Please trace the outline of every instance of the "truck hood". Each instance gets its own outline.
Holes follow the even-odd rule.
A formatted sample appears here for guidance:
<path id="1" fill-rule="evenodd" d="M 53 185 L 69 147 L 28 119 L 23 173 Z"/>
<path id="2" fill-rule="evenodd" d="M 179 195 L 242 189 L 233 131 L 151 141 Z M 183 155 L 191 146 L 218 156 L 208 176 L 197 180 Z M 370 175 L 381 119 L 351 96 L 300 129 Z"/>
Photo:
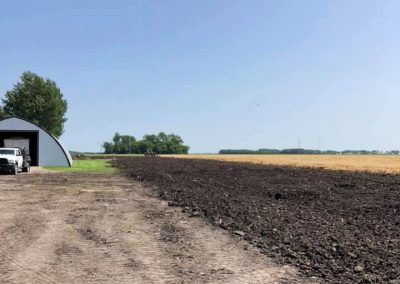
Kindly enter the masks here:
<path id="1" fill-rule="evenodd" d="M 16 158 L 16 156 L 12 155 L 10 155 L 0 154 L 0 158 L 5 158 L 9 160 L 13 160 L 13 162 Z"/>

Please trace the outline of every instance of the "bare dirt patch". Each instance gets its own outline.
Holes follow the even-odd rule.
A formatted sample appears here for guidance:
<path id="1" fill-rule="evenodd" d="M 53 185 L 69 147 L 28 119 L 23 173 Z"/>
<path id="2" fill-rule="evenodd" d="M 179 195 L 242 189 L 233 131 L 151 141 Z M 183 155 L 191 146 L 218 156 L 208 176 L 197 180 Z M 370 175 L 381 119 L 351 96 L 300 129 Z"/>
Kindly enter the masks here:
<path id="1" fill-rule="evenodd" d="M 193 216 L 202 216 L 217 226 L 221 227 L 257 246 L 264 253 L 283 263 L 295 265 L 307 276 L 319 276 L 322 281 L 340 283 L 376 283 L 400 281 L 400 175 L 357 173 L 351 172 L 254 165 L 202 160 L 189 160 L 164 158 L 158 159 L 135 158 L 127 159 L 120 158 L 115 163 L 133 178 L 153 186 L 161 197 L 169 201 L 170 205 L 179 206 Z"/>
<path id="2" fill-rule="evenodd" d="M 215 155 L 163 155 L 163 157 L 168 157 L 184 159 L 203 159 L 242 163 L 249 163 L 266 165 L 285 166 L 308 168 L 355 171 L 364 171 L 382 173 L 400 173 L 400 155 L 301 155 L 303 154 L 291 155 L 282 154 L 276 155 L 244 155 L 240 154 L 234 155 L 217 154 Z"/>
<path id="3" fill-rule="evenodd" d="M 240 240 L 232 238 L 220 229 L 214 229 L 201 220 L 187 217 L 180 209 L 171 207 L 166 203 L 149 195 L 148 190 L 139 183 L 118 175 L 106 174 L 50 173 L 52 174 L 35 174 L 0 177 L 0 283 L 178 283 L 303 283 L 305 279 L 300 279 L 293 268 L 276 264 L 249 247 Z"/>

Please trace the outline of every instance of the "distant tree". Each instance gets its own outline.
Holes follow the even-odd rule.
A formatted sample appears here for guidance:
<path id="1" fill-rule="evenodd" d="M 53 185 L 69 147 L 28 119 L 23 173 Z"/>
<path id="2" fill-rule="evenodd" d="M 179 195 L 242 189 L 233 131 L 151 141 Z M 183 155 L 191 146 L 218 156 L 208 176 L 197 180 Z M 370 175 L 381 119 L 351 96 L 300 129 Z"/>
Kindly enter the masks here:
<path id="1" fill-rule="evenodd" d="M 153 134 L 149 135 L 145 135 L 142 140 L 136 141 L 133 136 L 125 135 L 121 135 L 117 132 L 114 136 L 112 142 L 106 142 L 103 144 L 104 152 L 107 153 L 125 154 L 128 153 L 138 153 L 143 154 L 150 150 L 156 153 L 161 154 L 187 154 L 189 150 L 188 146 L 183 144 L 183 140 L 180 136 L 173 134 L 168 134 L 161 132 L 156 135 Z"/>
<path id="2" fill-rule="evenodd" d="M 151 146 L 151 150 L 159 154 L 187 154 L 190 148 L 182 143 L 184 143 L 183 139 L 179 136 L 174 134 L 168 134 L 161 132 L 157 135 L 146 135 L 143 137 L 143 141 L 146 141 L 147 145 Z"/>
<path id="3" fill-rule="evenodd" d="M 186 144 L 185 146 L 184 143 L 183 139 L 179 136 L 174 134 L 169 134 L 171 135 L 167 135 L 167 143 L 166 141 L 167 147 L 167 154 L 188 154 L 189 148 Z"/>
<path id="4" fill-rule="evenodd" d="M 170 152 L 171 146 L 172 146 L 171 144 L 169 135 L 163 132 L 160 132 L 156 137 L 157 145 L 156 149 L 152 150 L 159 154 L 171 154 L 174 152 Z"/>
<path id="5" fill-rule="evenodd" d="M 258 152 L 254 150 L 242 149 L 221 149 L 219 152 L 219 154 L 258 154 Z"/>
<path id="6" fill-rule="evenodd" d="M 141 145 L 142 149 L 151 150 L 155 152 L 160 154 L 160 143 L 158 138 L 157 135 L 156 135 L 150 134 L 152 135 L 144 135 L 143 139 L 140 141 L 142 142 Z M 144 151 L 140 153 L 144 153 L 146 151 Z"/>
<path id="7" fill-rule="evenodd" d="M 258 153 L 263 154 L 279 154 L 280 152 L 279 150 L 275 149 L 260 149 L 259 148 Z"/>
<path id="8" fill-rule="evenodd" d="M 113 143 L 111 143 L 104 145 L 110 149 L 112 148 L 112 153 L 121 154 L 137 153 L 137 145 L 135 137 L 127 135 L 121 135 L 118 133 L 116 133 L 113 138 Z"/>
<path id="9" fill-rule="evenodd" d="M 45 79 L 31 72 L 24 72 L 20 78 L 20 82 L 14 85 L 13 89 L 6 92 L 5 97 L 2 101 L 3 103 L 3 116 L 15 115 L 26 119 L 41 126 L 56 137 L 61 136 L 64 131 L 64 124 L 66 121 L 66 114 L 68 107 L 67 101 L 63 97 L 63 95 L 55 82 L 48 79 Z"/>
<path id="10" fill-rule="evenodd" d="M 153 150 L 154 146 L 154 144 L 149 141 L 143 140 L 141 140 L 137 142 L 138 148 L 138 154 L 143 154 L 149 150 Z"/>
<path id="11" fill-rule="evenodd" d="M 114 144 L 109 142 L 105 142 L 104 144 L 103 142 L 104 153 L 107 154 L 113 154 L 114 152 Z"/>

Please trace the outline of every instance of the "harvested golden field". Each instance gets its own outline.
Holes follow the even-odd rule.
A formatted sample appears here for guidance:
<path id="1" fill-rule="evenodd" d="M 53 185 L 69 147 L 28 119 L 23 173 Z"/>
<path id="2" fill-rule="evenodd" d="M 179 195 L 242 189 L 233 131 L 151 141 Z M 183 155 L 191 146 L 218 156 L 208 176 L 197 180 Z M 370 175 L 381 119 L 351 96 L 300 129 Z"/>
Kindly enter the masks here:
<path id="1" fill-rule="evenodd" d="M 364 171 L 373 172 L 400 173 L 400 156 L 370 155 L 165 155 L 167 156 L 176 158 L 197 159 L 203 159 L 227 161 L 245 163 L 249 163 L 271 165 L 281 165 L 299 167 L 305 167 L 320 168 L 338 170 Z"/>

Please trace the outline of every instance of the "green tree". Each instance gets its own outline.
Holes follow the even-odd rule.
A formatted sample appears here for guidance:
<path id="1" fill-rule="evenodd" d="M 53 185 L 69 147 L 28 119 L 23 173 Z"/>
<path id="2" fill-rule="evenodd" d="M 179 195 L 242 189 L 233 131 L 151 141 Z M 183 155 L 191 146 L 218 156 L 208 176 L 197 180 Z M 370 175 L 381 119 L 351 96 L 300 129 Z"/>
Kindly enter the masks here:
<path id="1" fill-rule="evenodd" d="M 149 150 L 153 150 L 154 148 L 154 144 L 148 141 L 144 140 L 140 140 L 139 142 L 138 140 L 138 154 L 143 154 L 147 152 Z"/>
<path id="2" fill-rule="evenodd" d="M 6 92 L 5 97 L 3 100 L 3 106 L 4 116 L 15 115 L 26 119 L 41 126 L 56 137 L 60 137 L 64 131 L 64 124 L 66 121 L 66 114 L 68 107 L 67 101 L 63 97 L 63 95 L 55 82 L 49 79 L 45 79 L 32 72 L 24 72 L 20 78 L 20 82 L 14 85 L 13 89 Z"/>
<path id="3" fill-rule="evenodd" d="M 183 139 L 179 136 L 174 134 L 168 134 L 161 132 L 157 135 L 146 135 L 143 137 L 143 141 L 146 141 L 149 146 L 151 145 L 151 149 L 155 152 L 159 154 L 187 154 L 190 148 L 182 143 L 184 143 Z"/>
<path id="4" fill-rule="evenodd" d="M 184 143 L 183 139 L 179 136 L 174 134 L 169 134 L 171 135 L 167 135 L 167 142 L 168 154 L 188 154 L 189 149 L 190 148 L 182 143 Z"/>
<path id="5" fill-rule="evenodd" d="M 137 152 L 137 143 L 135 137 L 127 135 L 123 135 L 120 140 L 121 148 L 121 153 L 131 154 Z"/>
<path id="6" fill-rule="evenodd" d="M 104 142 L 106 143 L 103 143 L 103 146 L 105 154 L 110 154 L 114 153 L 114 147 L 113 143 L 108 142 Z"/>
<path id="7" fill-rule="evenodd" d="M 150 150 L 154 151 L 155 153 L 162 154 L 187 154 L 189 150 L 189 147 L 183 144 L 183 140 L 180 136 L 173 134 L 168 134 L 161 132 L 156 135 L 145 135 L 142 140 L 136 141 L 134 137 L 127 135 L 121 135 L 118 133 L 115 134 L 111 142 L 105 142 L 103 146 L 105 153 L 109 154 L 110 153 L 119 154 L 136 153 L 143 154 Z"/>
<path id="8" fill-rule="evenodd" d="M 151 150 L 157 153 L 160 153 L 160 143 L 158 138 L 157 135 L 152 134 L 150 135 L 144 135 L 143 139 L 140 141 L 142 141 L 141 146 L 145 145 L 146 149 L 147 150 Z M 143 153 L 146 151 L 142 152 Z"/>
<path id="9" fill-rule="evenodd" d="M 138 151 L 138 146 L 135 137 L 127 135 L 120 135 L 119 133 L 115 133 L 112 142 L 107 142 L 103 143 L 103 147 L 106 154 L 112 154 L 110 153 L 118 154 L 122 154 L 137 153 Z"/>

